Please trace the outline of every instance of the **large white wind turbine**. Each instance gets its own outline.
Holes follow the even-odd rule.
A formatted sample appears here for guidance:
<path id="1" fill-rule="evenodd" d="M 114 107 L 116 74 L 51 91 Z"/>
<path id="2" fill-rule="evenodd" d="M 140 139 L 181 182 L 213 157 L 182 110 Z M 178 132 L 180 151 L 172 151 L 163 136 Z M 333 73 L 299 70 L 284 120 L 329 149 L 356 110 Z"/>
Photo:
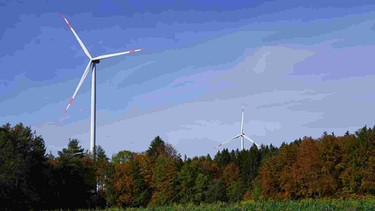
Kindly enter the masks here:
<path id="1" fill-rule="evenodd" d="M 243 129 L 244 113 L 244 106 L 242 106 L 242 116 L 241 123 L 240 134 L 237 135 L 220 144 L 219 143 L 219 147 L 231 141 L 241 137 L 241 150 L 245 149 L 244 148 L 244 138 L 253 143 L 258 147 L 260 146 L 251 139 L 244 134 Z"/>
<path id="2" fill-rule="evenodd" d="M 93 58 L 71 25 L 68 21 L 63 14 L 61 14 L 63 18 L 79 43 L 84 52 L 89 59 L 87 66 L 75 90 L 73 95 L 70 100 L 65 110 L 66 113 L 73 101 L 77 93 L 91 68 L 92 75 L 91 90 L 91 113 L 90 136 L 90 152 L 95 160 L 96 134 L 96 66 L 100 61 L 100 60 L 109 58 L 126 54 L 131 53 L 137 52 L 143 50 L 143 48 L 139 49 L 122 52 L 115 53 L 98 56 Z"/>

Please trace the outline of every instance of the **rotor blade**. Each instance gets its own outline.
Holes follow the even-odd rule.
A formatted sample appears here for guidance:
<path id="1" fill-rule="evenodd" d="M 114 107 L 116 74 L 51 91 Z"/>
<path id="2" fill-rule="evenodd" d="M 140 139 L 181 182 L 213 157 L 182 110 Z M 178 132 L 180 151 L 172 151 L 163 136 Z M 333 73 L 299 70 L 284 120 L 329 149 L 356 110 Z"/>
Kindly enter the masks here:
<path id="1" fill-rule="evenodd" d="M 81 40 L 71 25 L 62 13 L 61 15 L 62 17 L 65 21 L 71 30 L 78 41 L 80 45 L 84 52 L 90 59 L 91 60 L 92 58 L 90 54 Z"/>
<path id="2" fill-rule="evenodd" d="M 73 101 L 77 93 L 81 86 L 87 75 L 90 70 L 90 68 L 89 68 L 92 62 L 90 61 L 87 66 L 78 84 L 78 86 L 77 86 L 75 91 L 69 102 L 69 103 L 66 108 L 65 110 L 65 114 L 66 113 Z"/>
<path id="3" fill-rule="evenodd" d="M 244 104 L 242 107 L 242 112 L 241 125 L 241 129 L 240 133 L 242 134 L 243 132 L 243 128 L 244 114 Z"/>
<path id="4" fill-rule="evenodd" d="M 248 140 L 255 144 L 259 149 L 260 146 L 251 139 L 245 135 L 243 133 L 242 135 L 243 137 Z"/>
<path id="5" fill-rule="evenodd" d="M 100 60 L 113 57 L 122 55 L 136 52 L 143 50 L 144 50 L 144 48 L 140 48 L 140 49 L 125 51 L 126 52 L 121 52 L 110 54 L 103 55 L 93 58 L 93 60 Z"/>
<path id="6" fill-rule="evenodd" d="M 220 144 L 219 145 L 219 146 L 223 146 L 222 145 L 231 141 L 241 136 L 241 134 L 240 134 L 238 135 L 237 135 L 231 138 Z"/>

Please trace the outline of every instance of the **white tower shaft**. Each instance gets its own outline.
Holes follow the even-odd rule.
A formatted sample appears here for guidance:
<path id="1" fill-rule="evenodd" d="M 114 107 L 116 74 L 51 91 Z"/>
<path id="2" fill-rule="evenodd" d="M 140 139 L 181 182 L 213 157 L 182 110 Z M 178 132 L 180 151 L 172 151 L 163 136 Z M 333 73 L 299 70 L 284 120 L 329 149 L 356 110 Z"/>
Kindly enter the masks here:
<path id="1" fill-rule="evenodd" d="M 91 96 L 91 114 L 90 135 L 90 152 L 92 156 L 94 161 L 95 161 L 96 156 L 95 158 L 96 151 L 95 153 L 96 141 L 96 62 L 93 62 L 92 65 L 92 71 Z"/>

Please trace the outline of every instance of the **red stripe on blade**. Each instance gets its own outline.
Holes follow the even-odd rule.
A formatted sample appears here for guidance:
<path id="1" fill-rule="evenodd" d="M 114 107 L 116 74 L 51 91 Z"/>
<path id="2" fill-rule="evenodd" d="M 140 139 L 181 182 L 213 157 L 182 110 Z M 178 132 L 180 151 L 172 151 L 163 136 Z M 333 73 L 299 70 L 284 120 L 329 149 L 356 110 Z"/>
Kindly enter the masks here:
<path id="1" fill-rule="evenodd" d="M 135 50 L 131 50 L 128 52 L 132 53 L 136 51 Z"/>

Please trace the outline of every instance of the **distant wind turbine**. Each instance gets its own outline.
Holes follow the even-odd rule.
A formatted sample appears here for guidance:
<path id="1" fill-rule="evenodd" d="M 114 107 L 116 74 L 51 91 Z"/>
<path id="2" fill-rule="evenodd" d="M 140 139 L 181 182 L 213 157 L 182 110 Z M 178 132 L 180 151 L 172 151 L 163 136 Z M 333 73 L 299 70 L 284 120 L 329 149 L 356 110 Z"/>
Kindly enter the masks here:
<path id="1" fill-rule="evenodd" d="M 126 54 L 137 52 L 143 50 L 143 48 L 139 49 L 122 52 L 115 53 L 98 56 L 93 58 L 71 25 L 62 13 L 62 18 L 63 18 L 79 43 L 84 52 L 90 60 L 75 90 L 73 95 L 70 100 L 65 110 L 65 114 L 71 105 L 76 95 L 87 75 L 91 67 L 92 76 L 91 89 L 91 112 L 90 135 L 90 153 L 95 161 L 96 133 L 96 64 L 100 63 L 100 60 L 109 58 Z"/>
<path id="2" fill-rule="evenodd" d="M 255 144 L 258 148 L 260 146 L 244 134 L 243 129 L 244 113 L 244 104 L 242 107 L 242 116 L 241 123 L 240 134 L 237 135 L 228 140 L 227 140 L 224 142 L 218 145 L 220 146 L 218 147 L 222 146 L 222 145 L 227 143 L 240 137 L 241 137 L 241 150 L 245 149 L 244 148 L 244 138 Z"/>

